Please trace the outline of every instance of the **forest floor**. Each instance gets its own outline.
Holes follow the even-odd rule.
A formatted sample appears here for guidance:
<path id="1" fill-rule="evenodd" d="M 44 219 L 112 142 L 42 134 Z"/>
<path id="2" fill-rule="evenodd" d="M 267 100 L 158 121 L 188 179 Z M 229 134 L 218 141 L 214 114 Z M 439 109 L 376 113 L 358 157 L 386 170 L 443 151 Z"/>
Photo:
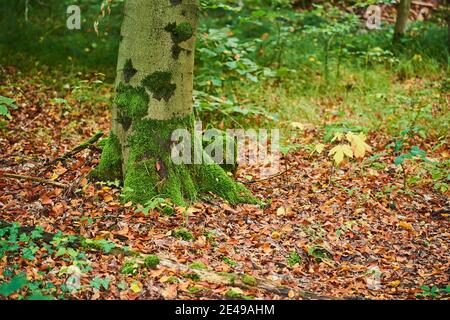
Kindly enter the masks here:
<path id="1" fill-rule="evenodd" d="M 268 206 L 242 205 L 232 207 L 219 199 L 210 198 L 187 209 L 177 208 L 175 215 L 169 216 L 151 210 L 147 215 L 136 213 L 130 204 L 121 204 L 118 186 L 96 183 L 88 180 L 87 175 L 98 162 L 99 148 L 92 147 L 63 162 L 50 165 L 51 161 L 101 130 L 108 133 L 110 120 L 108 105 L 112 92 L 111 85 L 96 86 L 95 93 L 98 99 L 67 97 L 67 104 L 58 98 L 54 85 L 40 78 L 21 75 L 9 68 L 0 95 L 15 97 L 20 112 L 12 112 L 13 116 L 0 136 L 0 167 L 3 172 L 41 177 L 69 185 L 66 189 L 31 181 L 0 177 L 0 220 L 19 223 L 26 226 L 41 226 L 46 232 L 80 236 L 130 248 L 141 253 L 168 257 L 180 265 L 220 272 L 238 273 L 284 285 L 288 289 L 282 293 L 261 289 L 258 285 L 244 289 L 205 280 L 182 268 L 160 264 L 156 269 L 140 269 L 130 273 L 121 272 L 122 267 L 130 257 L 112 252 L 65 248 L 56 243 L 45 246 L 24 236 L 0 258 L 0 281 L 20 272 L 25 272 L 32 288 L 54 297 L 84 299 L 209 299 L 235 297 L 278 299 L 298 299 L 305 290 L 324 297 L 343 298 L 410 299 L 424 292 L 422 286 L 444 288 L 449 285 L 450 270 L 449 229 L 449 195 L 433 189 L 429 182 L 414 185 L 413 192 L 403 190 L 400 170 L 393 165 L 382 168 L 359 168 L 349 164 L 338 169 L 330 180 L 331 161 L 325 157 L 311 159 L 311 154 L 303 149 L 290 151 L 283 159 L 290 169 L 288 173 L 274 178 L 247 185 L 257 197 L 268 202 Z M 82 272 L 80 288 L 71 292 L 65 285 L 69 275 L 66 268 L 76 264 Z M 318 128 L 311 126 L 302 130 L 291 143 L 305 144 L 317 141 Z M 389 136 L 375 130 L 366 138 L 377 154 L 389 141 Z M 258 167 L 240 167 L 237 174 L 238 181 L 247 181 L 246 176 L 259 177 Z M 443 144 L 427 156 L 448 159 L 448 145 Z M 10 296 L 16 298 L 27 294 L 26 288 Z M 392 155 L 384 155 L 383 160 L 392 163 Z M 95 86 L 95 75 L 85 84 Z"/>

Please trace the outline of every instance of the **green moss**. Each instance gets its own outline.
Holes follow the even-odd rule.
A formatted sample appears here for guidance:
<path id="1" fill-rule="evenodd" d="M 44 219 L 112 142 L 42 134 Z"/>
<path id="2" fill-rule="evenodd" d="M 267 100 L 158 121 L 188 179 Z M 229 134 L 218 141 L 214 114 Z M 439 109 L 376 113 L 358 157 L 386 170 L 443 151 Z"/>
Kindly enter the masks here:
<path id="1" fill-rule="evenodd" d="M 233 181 L 219 165 L 215 164 L 210 164 L 206 165 L 202 165 L 201 169 L 197 170 L 197 175 L 200 191 L 201 192 L 211 192 L 227 200 L 232 204 L 243 203 L 252 203 L 257 204 L 258 202 L 244 186 Z"/>
<path id="2" fill-rule="evenodd" d="M 124 66 L 123 70 L 123 74 L 125 83 L 129 83 L 129 82 L 133 76 L 137 73 L 137 71 L 133 66 L 132 61 L 131 59 L 127 59 Z"/>
<path id="3" fill-rule="evenodd" d="M 234 285 L 237 277 L 236 276 L 235 274 L 231 273 L 223 272 L 219 272 L 218 274 L 228 279 L 229 284 Z"/>
<path id="4" fill-rule="evenodd" d="M 160 262 L 160 260 L 158 256 L 154 255 L 150 255 L 146 257 L 144 261 L 144 266 L 148 268 L 155 268 Z"/>
<path id="5" fill-rule="evenodd" d="M 173 283 L 171 284 L 175 283 L 179 283 L 181 281 L 175 276 L 171 276 L 165 281 L 168 283 Z"/>
<path id="6" fill-rule="evenodd" d="M 252 276 L 244 274 L 244 275 L 241 276 L 241 279 L 243 283 L 248 285 L 251 286 L 256 286 L 257 282 L 257 280 Z"/>
<path id="7" fill-rule="evenodd" d="M 226 296 L 233 299 L 237 299 L 252 300 L 255 298 L 251 296 L 244 295 L 234 290 L 230 289 L 225 293 L 225 297 Z"/>
<path id="8" fill-rule="evenodd" d="M 188 291 L 190 294 L 194 294 L 202 290 L 202 288 L 196 287 L 190 287 L 189 289 L 188 287 Z"/>
<path id="9" fill-rule="evenodd" d="M 222 163 L 218 163 L 220 167 L 222 167 L 226 172 L 230 172 L 234 175 L 236 172 L 238 167 L 237 160 L 237 138 L 229 136 L 226 132 L 218 129 L 209 129 L 210 133 L 214 133 L 214 136 L 210 138 L 206 138 L 204 135 L 202 143 L 204 148 L 208 147 L 213 149 L 213 151 L 216 147 L 220 147 L 224 153 L 224 158 Z M 233 154 L 233 163 L 226 163 L 226 156 L 229 152 Z M 234 149 L 233 150 L 229 150 L 227 141 L 234 141 L 233 145 Z"/>
<path id="10" fill-rule="evenodd" d="M 197 199 L 199 193 L 211 192 L 227 200 L 233 204 L 245 202 L 250 203 L 257 203 L 248 190 L 241 185 L 233 181 L 218 164 L 186 165 L 174 165 L 171 156 L 171 149 L 172 145 L 171 138 L 172 132 L 176 129 L 186 129 L 192 132 L 193 126 L 193 120 L 192 115 L 182 119 L 163 120 L 142 120 L 134 123 L 133 128 L 134 134 L 129 137 L 130 154 L 124 186 L 133 191 L 126 200 L 144 204 L 155 196 L 169 198 L 177 205 L 184 205 L 186 200 L 191 201 Z"/>
<path id="11" fill-rule="evenodd" d="M 179 45 L 180 43 L 188 40 L 193 36 L 194 32 L 193 28 L 192 27 L 189 23 L 185 22 L 182 23 L 177 25 L 176 23 L 171 23 L 166 26 L 165 30 L 171 34 L 172 42 L 173 40 L 172 54 L 174 59 L 178 59 L 179 55 L 181 51 L 181 47 Z"/>
<path id="12" fill-rule="evenodd" d="M 193 120 L 189 117 L 183 119 L 175 119 L 163 121 L 153 120 L 145 120 L 139 121 L 134 124 L 134 134 L 129 137 L 130 154 L 127 166 L 127 173 L 124 184 L 125 188 L 130 191 L 125 196 L 125 200 L 137 203 L 144 204 L 156 196 L 163 198 L 169 198 L 176 204 L 181 205 L 185 204 L 185 199 L 194 200 L 197 195 L 197 188 L 193 180 L 189 167 L 184 165 L 174 165 L 171 158 L 171 135 L 174 130 L 182 128 L 189 128 Z"/>
<path id="13" fill-rule="evenodd" d="M 223 198 L 233 204 L 240 203 L 259 203 L 247 189 L 233 181 L 218 164 L 185 164 L 177 165 L 173 163 L 171 155 L 172 149 L 172 133 L 177 129 L 184 129 L 193 133 L 194 125 L 193 113 L 186 117 L 167 120 L 144 119 L 148 112 L 149 98 L 144 88 L 120 84 L 117 91 L 116 102 L 118 107 L 119 119 L 132 121 L 132 132 L 128 137 L 127 145 L 128 153 L 128 159 L 125 165 L 126 175 L 122 180 L 122 163 L 121 148 L 118 138 L 112 134 L 104 146 L 101 162 L 94 172 L 96 176 L 104 180 L 119 180 L 123 181 L 124 187 L 122 196 L 124 201 L 131 201 L 136 204 L 145 204 L 155 198 L 171 199 L 175 205 L 185 205 L 187 201 L 193 201 L 197 199 L 199 194 L 211 192 Z M 159 76 L 153 74 L 154 78 L 150 77 L 142 82 L 151 85 Z M 157 87 L 156 91 L 165 90 Z"/>
<path id="14" fill-rule="evenodd" d="M 122 153 L 120 143 L 118 138 L 115 134 L 111 132 L 108 138 L 104 140 L 102 153 L 99 165 L 92 171 L 91 176 L 99 180 L 106 181 L 113 181 L 117 180 L 122 181 Z"/>
<path id="15" fill-rule="evenodd" d="M 186 241 L 190 241 L 194 239 L 194 237 L 191 232 L 188 231 L 184 229 L 180 229 L 176 230 L 172 233 L 174 237 L 180 238 Z"/>
<path id="16" fill-rule="evenodd" d="M 117 106 L 120 113 L 119 118 L 128 118 L 134 120 L 139 120 L 148 114 L 148 110 L 149 100 L 148 96 L 143 87 L 138 87 L 136 88 L 129 85 L 125 85 L 121 83 L 118 87 L 115 102 Z"/>
<path id="17" fill-rule="evenodd" d="M 167 103 L 174 93 L 176 89 L 176 84 L 171 83 L 172 79 L 172 74 L 169 72 L 163 72 L 159 71 L 151 74 L 145 77 L 141 82 L 143 86 L 153 93 L 153 98 L 161 101 L 163 98 Z"/>
<path id="18" fill-rule="evenodd" d="M 225 257 L 222 258 L 223 261 L 230 266 L 234 268 L 235 266 L 236 268 L 237 263 L 233 260 L 230 258 L 225 256 Z"/>
<path id="19" fill-rule="evenodd" d="M 191 264 L 190 263 L 189 268 L 193 269 L 202 270 L 207 270 L 207 266 L 204 264 L 200 262 L 195 262 Z"/>
<path id="20" fill-rule="evenodd" d="M 184 22 L 179 24 L 174 28 L 172 32 L 171 32 L 175 40 L 174 41 L 178 43 L 186 41 L 190 39 L 193 35 L 193 30 L 192 26 L 188 23 Z"/>
<path id="21" fill-rule="evenodd" d="M 199 281 L 201 280 L 200 276 L 196 273 L 187 273 L 182 276 L 188 279 L 190 279 L 194 281 Z"/>

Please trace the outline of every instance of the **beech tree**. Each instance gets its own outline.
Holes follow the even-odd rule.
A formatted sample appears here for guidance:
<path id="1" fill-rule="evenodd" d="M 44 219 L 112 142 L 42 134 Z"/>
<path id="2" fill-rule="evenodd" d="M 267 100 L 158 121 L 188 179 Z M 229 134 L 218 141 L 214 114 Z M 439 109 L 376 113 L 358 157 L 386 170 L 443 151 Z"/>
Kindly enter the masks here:
<path id="1" fill-rule="evenodd" d="M 199 0 L 125 0 L 124 17 L 122 25 L 116 79 L 116 92 L 112 112 L 112 130 L 104 145 L 100 163 L 92 174 L 100 180 L 119 180 L 123 182 L 125 200 L 143 204 L 155 197 L 171 198 L 175 204 L 183 204 L 187 200 L 194 200 L 202 193 L 211 192 L 233 203 L 254 201 L 250 193 L 241 185 L 233 181 L 219 165 L 205 159 L 206 164 L 175 164 L 170 155 L 175 142 L 171 138 L 173 130 L 185 129 L 193 133 L 194 126 L 193 105 L 192 101 L 195 41 L 195 37 L 199 16 Z M 191 150 L 196 141 L 191 141 Z"/>
<path id="2" fill-rule="evenodd" d="M 394 33 L 394 43 L 398 43 L 401 38 L 403 37 L 406 30 L 408 20 L 411 7 L 411 4 L 412 0 L 400 0 L 400 3 L 398 4 L 397 11 L 397 16 Z"/>

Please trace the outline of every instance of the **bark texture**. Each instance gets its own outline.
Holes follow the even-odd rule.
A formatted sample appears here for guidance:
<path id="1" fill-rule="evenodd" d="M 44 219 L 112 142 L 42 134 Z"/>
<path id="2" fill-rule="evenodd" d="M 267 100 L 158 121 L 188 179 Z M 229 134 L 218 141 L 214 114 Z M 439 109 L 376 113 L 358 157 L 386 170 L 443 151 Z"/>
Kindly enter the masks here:
<path id="1" fill-rule="evenodd" d="M 194 119 L 192 109 L 195 33 L 198 22 L 199 8 L 197 0 L 126 0 L 121 34 L 122 38 L 119 50 L 116 84 L 116 94 L 113 107 L 113 124 L 111 133 L 104 145 L 100 163 L 93 175 L 102 180 L 122 180 L 124 185 L 124 199 L 143 204 L 155 197 L 171 198 L 176 204 L 181 204 L 188 200 L 194 200 L 202 193 L 212 192 L 234 203 L 255 201 L 244 187 L 236 183 L 216 164 L 175 165 L 171 158 L 172 147 L 171 134 L 176 129 L 186 129 L 192 133 L 194 128 Z"/>
<path id="2" fill-rule="evenodd" d="M 394 34 L 394 43 L 398 43 L 405 33 L 409 16 L 411 5 L 412 0 L 401 0 L 398 6 L 397 11 L 397 16 Z"/>

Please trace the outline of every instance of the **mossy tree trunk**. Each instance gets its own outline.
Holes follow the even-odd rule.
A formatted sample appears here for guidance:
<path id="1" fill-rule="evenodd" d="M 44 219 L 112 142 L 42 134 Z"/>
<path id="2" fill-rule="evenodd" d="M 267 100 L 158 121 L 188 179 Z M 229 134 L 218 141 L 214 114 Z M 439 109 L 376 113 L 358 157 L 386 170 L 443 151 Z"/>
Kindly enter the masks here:
<path id="1" fill-rule="evenodd" d="M 406 30 L 408 20 L 411 7 L 412 0 L 400 0 L 400 3 L 398 4 L 397 11 L 397 16 L 394 34 L 393 44 L 398 44 L 401 39 L 404 35 Z"/>
<path id="2" fill-rule="evenodd" d="M 102 180 L 123 180 L 125 200 L 143 204 L 155 197 L 171 198 L 175 204 L 182 204 L 190 200 L 194 200 L 202 193 L 212 192 L 233 203 L 252 201 L 252 197 L 244 187 L 236 183 L 216 164 L 174 164 L 171 157 L 171 150 L 173 146 L 172 133 L 175 129 L 186 129 L 193 133 L 194 122 L 192 102 L 195 36 L 199 14 L 198 0 L 126 0 L 125 3 L 117 70 L 116 87 L 116 95 L 113 108 L 113 121 L 111 133 L 104 146 L 100 162 L 93 175 Z"/>

